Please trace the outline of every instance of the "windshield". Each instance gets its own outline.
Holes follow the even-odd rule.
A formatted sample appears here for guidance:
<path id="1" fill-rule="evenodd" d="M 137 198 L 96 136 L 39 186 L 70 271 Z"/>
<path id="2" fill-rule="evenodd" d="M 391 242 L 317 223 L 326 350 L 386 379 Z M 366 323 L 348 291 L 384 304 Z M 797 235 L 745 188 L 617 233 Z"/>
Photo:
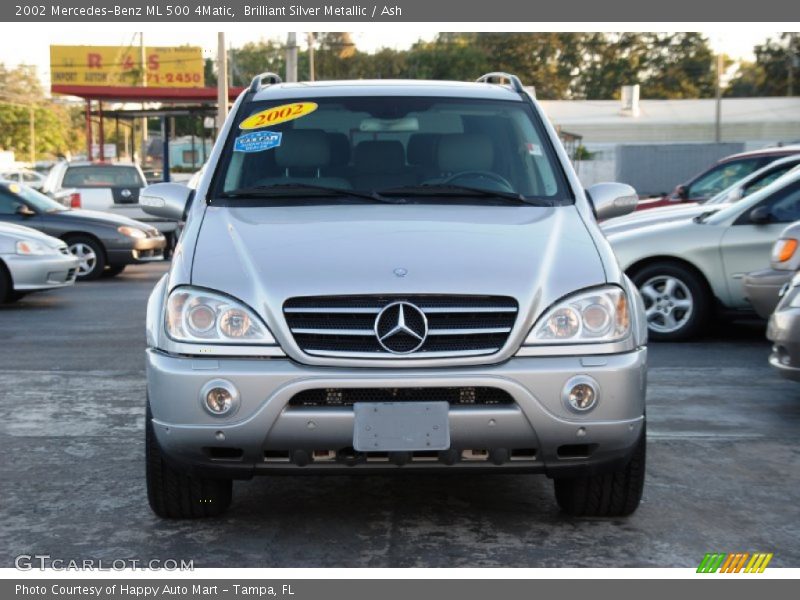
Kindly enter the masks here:
<path id="1" fill-rule="evenodd" d="M 144 184 L 137 169 L 131 166 L 90 165 L 92 166 L 69 166 L 65 174 L 62 183 L 62 187 L 142 187 Z"/>
<path id="2" fill-rule="evenodd" d="M 738 182 L 718 194 L 703 204 L 706 205 L 712 205 L 738 201 L 765 187 L 795 168 L 798 163 L 792 162 L 787 162 L 774 167 L 766 167 L 757 172 L 752 175 L 750 180 L 744 184 Z"/>
<path id="3" fill-rule="evenodd" d="M 755 158 L 753 159 L 742 159 L 729 161 L 716 166 L 690 184 L 688 191 L 689 199 L 700 202 L 711 197 L 734 184 L 760 167 L 763 163 L 763 159 Z"/>
<path id="4" fill-rule="evenodd" d="M 10 184 L 7 189 L 13 194 L 25 201 L 29 205 L 39 212 L 56 212 L 68 210 L 66 207 L 53 200 L 49 197 L 31 188 L 24 185 Z"/>
<path id="5" fill-rule="evenodd" d="M 242 201 L 278 197 L 337 197 L 353 201 L 380 201 L 395 195 L 413 201 L 449 201 L 450 197 L 480 203 L 493 202 L 491 191 L 508 200 L 534 199 L 551 205 L 573 203 L 562 172 L 541 123 L 527 102 L 405 97 L 349 97 L 316 99 L 312 101 L 257 102 L 247 106 L 230 135 L 214 179 L 212 201 L 222 205 L 234 197 Z"/>

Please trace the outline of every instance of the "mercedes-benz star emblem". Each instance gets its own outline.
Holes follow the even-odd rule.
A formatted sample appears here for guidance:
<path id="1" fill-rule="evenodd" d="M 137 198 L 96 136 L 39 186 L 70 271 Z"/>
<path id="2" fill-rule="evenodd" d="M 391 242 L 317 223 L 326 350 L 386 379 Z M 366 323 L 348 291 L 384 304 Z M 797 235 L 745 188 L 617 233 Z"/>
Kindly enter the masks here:
<path id="1" fill-rule="evenodd" d="M 396 276 L 401 278 L 406 276 L 408 273 L 407 269 L 400 267 L 397 268 L 393 270 L 393 272 Z"/>
<path id="2" fill-rule="evenodd" d="M 418 350 L 425 342 L 428 332 L 428 325 L 426 315 L 416 305 L 403 301 L 398 301 L 385 306 L 377 316 L 374 327 L 375 334 L 381 346 L 390 353 L 397 354 L 407 354 Z"/>
<path id="3" fill-rule="evenodd" d="M 121 195 L 122 197 L 127 198 L 131 197 L 132 193 L 129 189 L 125 189 L 121 190 Z"/>

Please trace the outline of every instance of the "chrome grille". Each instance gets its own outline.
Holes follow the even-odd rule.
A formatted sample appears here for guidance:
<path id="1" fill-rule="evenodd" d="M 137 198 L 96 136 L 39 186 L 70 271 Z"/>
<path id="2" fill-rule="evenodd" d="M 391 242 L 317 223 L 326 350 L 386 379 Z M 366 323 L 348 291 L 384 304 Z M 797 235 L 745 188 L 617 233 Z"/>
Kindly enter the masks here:
<path id="1" fill-rule="evenodd" d="M 460 296 L 411 295 L 407 296 L 329 296 L 293 298 L 284 303 L 284 316 L 298 346 L 308 354 L 320 356 L 366 358 L 433 358 L 455 356 L 471 356 L 492 354 L 500 350 L 505 343 L 516 319 L 518 307 L 514 298 L 490 296 Z M 393 354 L 382 347 L 375 333 L 375 321 L 385 307 L 395 302 L 407 302 L 420 309 L 427 320 L 427 337 L 421 347 L 410 354 Z"/>

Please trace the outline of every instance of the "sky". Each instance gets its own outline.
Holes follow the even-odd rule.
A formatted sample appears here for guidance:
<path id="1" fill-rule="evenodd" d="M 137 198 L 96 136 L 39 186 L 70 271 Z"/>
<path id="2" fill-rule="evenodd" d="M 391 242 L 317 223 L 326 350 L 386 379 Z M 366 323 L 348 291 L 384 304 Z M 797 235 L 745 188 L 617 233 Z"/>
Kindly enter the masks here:
<path id="1" fill-rule="evenodd" d="M 135 35 L 131 29 L 112 26 L 104 28 L 104 32 L 89 32 L 82 28 L 66 29 L 63 25 L 50 27 L 39 25 L 34 32 L 25 26 L 11 28 L 5 27 L 0 42 L 0 61 L 8 66 L 15 66 L 21 63 L 36 65 L 45 85 L 49 85 L 49 45 L 130 45 Z M 752 50 L 755 45 L 778 34 L 778 24 L 747 24 L 748 28 L 724 27 L 719 23 L 717 27 L 691 28 L 706 34 L 714 51 L 725 53 L 736 59 L 753 60 Z M 360 49 L 371 52 L 383 47 L 398 49 L 408 48 L 419 39 L 432 39 L 437 31 L 436 24 L 425 25 L 408 24 L 408 28 L 396 25 L 392 28 L 373 26 L 366 32 L 354 31 L 354 40 Z M 216 52 L 217 36 L 214 26 L 202 24 L 191 31 L 178 29 L 160 24 L 146 25 L 144 33 L 146 45 L 161 46 L 190 44 L 203 46 L 205 56 L 213 57 Z M 265 38 L 285 38 L 286 30 L 266 30 L 254 31 L 252 25 L 238 24 L 227 36 L 229 44 L 235 46 Z M 631 29 L 631 24 L 625 24 L 626 29 L 644 31 L 653 30 L 662 31 L 663 24 L 646 24 L 649 28 Z M 623 28 L 603 27 L 608 31 L 615 31 Z M 298 32 L 298 41 L 305 38 L 305 34 Z M 592 30 L 588 29 L 574 29 L 575 24 L 570 24 L 572 30 Z M 783 24 L 781 29 L 786 30 L 788 24 Z M 509 24 L 518 29 L 520 24 Z M 454 30 L 467 30 L 462 27 Z M 550 27 L 546 30 L 556 30 Z"/>

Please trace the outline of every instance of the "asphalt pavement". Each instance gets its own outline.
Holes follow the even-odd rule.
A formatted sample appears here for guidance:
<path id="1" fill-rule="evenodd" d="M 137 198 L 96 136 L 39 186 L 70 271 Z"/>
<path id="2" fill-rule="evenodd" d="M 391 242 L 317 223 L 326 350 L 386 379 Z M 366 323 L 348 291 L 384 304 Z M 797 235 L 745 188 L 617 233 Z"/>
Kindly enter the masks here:
<path id="1" fill-rule="evenodd" d="M 18 554 L 45 554 L 62 559 L 194 560 L 194 567 L 559 567 L 696 567 L 706 552 L 774 552 L 771 567 L 800 565 L 800 385 L 782 379 L 769 369 L 763 321 L 721 325 L 705 339 L 689 344 L 651 344 L 648 399 L 648 472 L 643 503 L 628 519 L 571 519 L 558 512 L 549 479 L 534 475 L 434 475 L 265 477 L 234 484 L 234 503 L 226 515 L 214 520 L 174 522 L 157 519 L 148 509 L 144 479 L 144 321 L 147 296 L 166 265 L 131 267 L 116 279 L 77 284 L 74 288 L 33 295 L 0 311 L 0 567 L 10 567 Z"/>

